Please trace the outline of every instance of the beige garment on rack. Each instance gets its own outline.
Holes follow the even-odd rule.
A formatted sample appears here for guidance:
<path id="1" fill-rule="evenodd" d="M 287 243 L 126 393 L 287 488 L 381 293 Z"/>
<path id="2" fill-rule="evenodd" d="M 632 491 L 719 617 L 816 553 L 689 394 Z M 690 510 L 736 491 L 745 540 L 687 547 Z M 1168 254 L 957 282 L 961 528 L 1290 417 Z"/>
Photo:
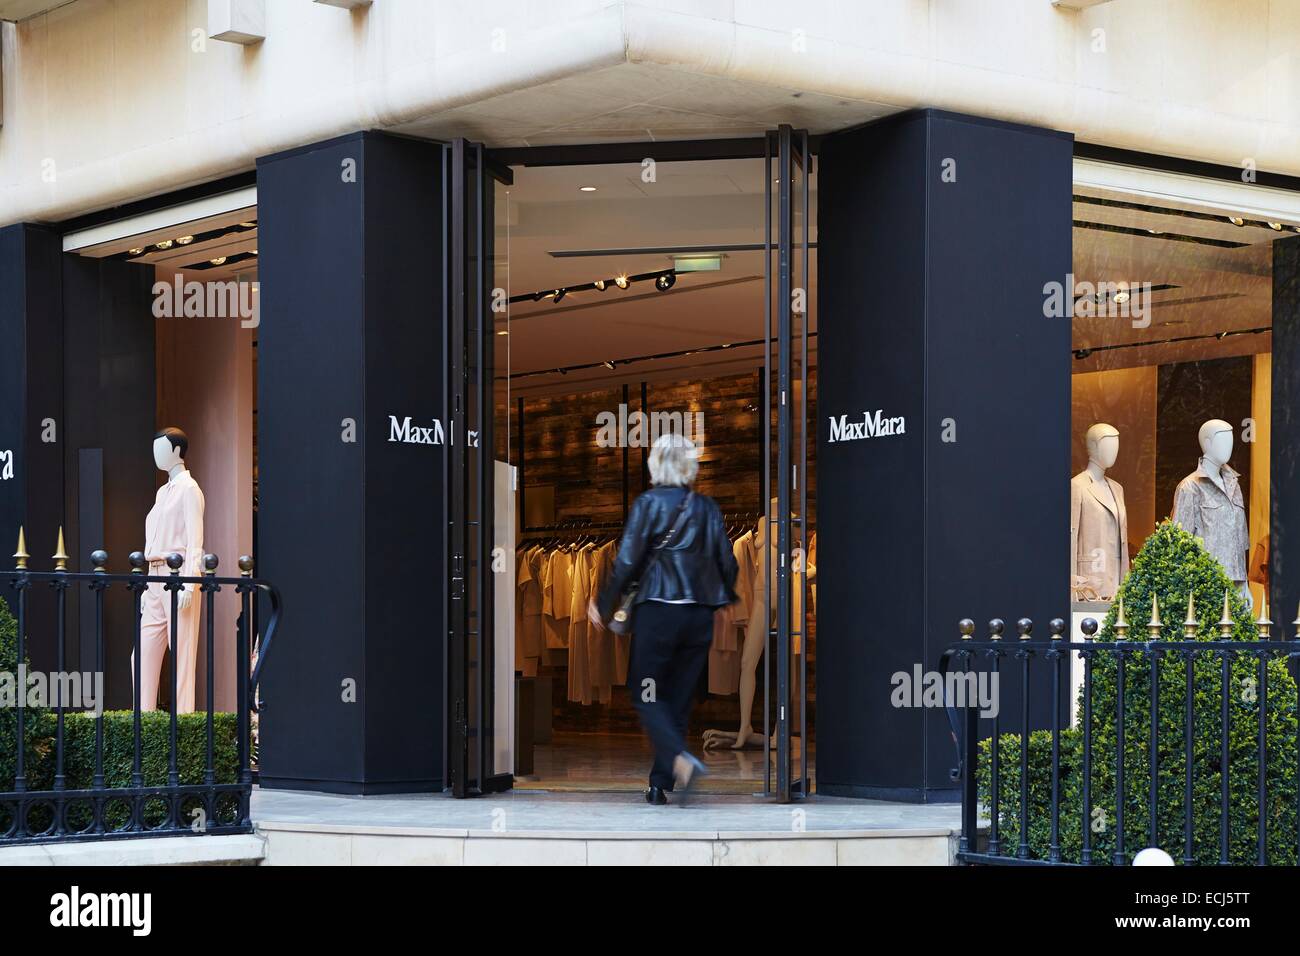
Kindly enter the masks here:
<path id="1" fill-rule="evenodd" d="M 588 670 L 592 684 L 593 698 L 600 703 L 608 703 L 612 697 L 612 685 L 616 683 L 614 646 L 617 636 L 605 628 L 590 630 L 588 642 Z M 593 551 L 591 558 L 589 594 L 594 597 L 600 593 L 612 568 L 617 546 L 616 542 L 609 542 Z"/>
<path id="2" fill-rule="evenodd" d="M 764 551 L 766 536 L 763 522 L 755 537 L 755 566 L 754 595 L 747 627 L 763 627 L 763 608 L 769 594 L 771 606 L 766 627 L 769 631 L 776 626 L 777 584 L 777 555 L 774 541 L 768 552 L 770 559 L 770 591 L 765 593 L 763 586 Z M 802 597 L 805 583 L 815 579 L 816 567 L 805 554 L 804 570 L 795 572 L 792 577 L 791 588 L 792 599 L 791 612 L 792 652 L 797 655 L 802 653 L 802 633 L 807 626 Z"/>
<path id="3" fill-rule="evenodd" d="M 738 572 L 735 587 L 737 601 L 729 607 L 720 609 L 715 613 L 714 634 L 708 660 L 708 693 L 716 695 L 727 696 L 738 692 L 741 666 L 741 652 L 744 630 L 748 620 L 749 608 L 753 598 L 754 567 L 753 534 L 747 531 L 734 542 L 732 549 L 738 564 Z"/>
<path id="4" fill-rule="evenodd" d="M 571 596 L 570 583 L 571 558 L 566 552 L 556 549 L 544 557 L 545 570 L 543 581 L 543 628 L 546 648 L 550 650 L 560 650 L 568 647 L 568 620 Z"/>
<path id="5" fill-rule="evenodd" d="M 572 553 L 570 581 L 571 585 L 568 632 L 569 655 L 567 673 L 567 696 L 569 701 L 584 704 L 592 703 L 592 683 L 589 668 L 588 645 L 590 638 L 590 627 L 586 612 L 591 565 L 591 546 L 583 546 Z"/>
<path id="6" fill-rule="evenodd" d="M 516 637 L 515 668 L 527 677 L 536 677 L 543 648 L 542 594 L 540 576 L 540 548 L 530 547 L 520 551 L 516 581 Z"/>

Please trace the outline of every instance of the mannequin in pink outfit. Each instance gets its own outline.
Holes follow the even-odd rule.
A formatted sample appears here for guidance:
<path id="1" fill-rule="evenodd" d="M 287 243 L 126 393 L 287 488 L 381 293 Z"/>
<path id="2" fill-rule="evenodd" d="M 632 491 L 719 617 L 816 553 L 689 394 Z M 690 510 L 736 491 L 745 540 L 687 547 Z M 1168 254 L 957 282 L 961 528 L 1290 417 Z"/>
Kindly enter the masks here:
<path id="1" fill-rule="evenodd" d="M 183 557 L 180 575 L 197 577 L 202 574 L 204 500 L 201 490 L 186 468 L 183 458 L 188 449 L 188 438 L 180 429 L 168 427 L 157 433 L 152 446 L 156 467 L 168 475 L 168 480 L 157 492 L 155 503 L 146 520 L 145 549 L 149 576 L 165 576 L 170 572 L 165 559 L 173 551 Z M 141 600 L 141 709 L 147 711 L 156 710 L 161 664 L 169 649 L 171 638 L 171 594 L 161 583 L 150 583 Z M 194 600 L 194 584 L 187 584 L 177 595 L 178 618 L 177 639 L 177 713 L 194 711 L 196 653 L 199 621 L 199 602 Z"/>

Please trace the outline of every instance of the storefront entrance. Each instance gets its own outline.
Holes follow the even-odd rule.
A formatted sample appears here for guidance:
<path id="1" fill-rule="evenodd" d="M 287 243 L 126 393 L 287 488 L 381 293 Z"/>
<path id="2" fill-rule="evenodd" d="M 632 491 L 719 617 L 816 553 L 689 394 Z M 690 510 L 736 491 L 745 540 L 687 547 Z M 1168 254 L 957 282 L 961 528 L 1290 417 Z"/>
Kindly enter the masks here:
<path id="1" fill-rule="evenodd" d="M 687 435 L 702 451 L 697 489 L 719 501 L 740 567 L 740 604 L 718 615 L 707 674 L 701 679 L 688 738 L 710 767 L 708 790 L 790 798 L 808 792 L 813 771 L 816 503 L 810 459 L 816 375 L 814 175 L 807 175 L 808 135 L 785 127 L 757 140 L 697 145 L 695 157 L 628 159 L 627 150 L 523 150 L 498 156 L 460 141 L 446 147 L 451 195 L 447 265 L 452 433 L 472 436 L 448 448 L 452 594 L 449 603 L 449 776 L 457 796 L 516 787 L 593 790 L 642 789 L 651 758 L 626 686 L 630 640 L 588 625 L 585 609 L 613 558 L 628 506 L 650 484 L 646 461 L 652 439 L 665 430 Z"/>

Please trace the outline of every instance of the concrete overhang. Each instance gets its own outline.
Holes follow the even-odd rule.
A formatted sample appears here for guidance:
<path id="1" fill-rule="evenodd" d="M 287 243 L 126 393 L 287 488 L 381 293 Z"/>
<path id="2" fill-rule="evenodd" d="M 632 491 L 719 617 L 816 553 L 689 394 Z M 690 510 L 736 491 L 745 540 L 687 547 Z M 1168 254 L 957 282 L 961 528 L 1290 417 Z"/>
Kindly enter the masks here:
<path id="1" fill-rule="evenodd" d="M 0 0 L 0 21 L 9 21 L 18 22 L 45 13 L 75 0 Z"/>

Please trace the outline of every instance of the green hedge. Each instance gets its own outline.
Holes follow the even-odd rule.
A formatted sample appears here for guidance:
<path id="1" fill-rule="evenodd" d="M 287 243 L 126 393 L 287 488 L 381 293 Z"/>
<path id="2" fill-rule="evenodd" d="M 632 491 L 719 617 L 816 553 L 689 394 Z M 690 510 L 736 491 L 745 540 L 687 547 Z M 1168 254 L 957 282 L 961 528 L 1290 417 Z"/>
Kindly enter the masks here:
<path id="1" fill-rule="evenodd" d="M 56 766 L 56 715 L 46 709 L 27 709 L 25 769 L 28 791 L 52 789 Z M 95 767 L 96 720 L 92 713 L 70 712 L 65 715 L 64 740 L 64 770 L 68 790 L 91 788 Z M 134 756 L 133 711 L 106 711 L 103 716 L 103 772 L 107 788 L 130 787 Z M 154 711 L 141 714 L 141 769 L 145 786 L 166 786 L 170 745 L 170 713 Z M 206 712 L 177 715 L 177 766 L 181 784 L 203 784 L 206 764 Z M 234 783 L 238 774 L 237 721 L 234 713 L 220 712 L 213 715 L 214 760 L 216 783 Z M 12 708 L 0 709 L 0 790 L 13 790 L 15 768 L 16 711 Z M 0 668 L 16 674 L 16 622 L 0 599 Z M 106 824 L 110 829 L 125 825 L 130 810 L 123 801 L 110 801 L 106 807 Z M 75 802 L 68 810 L 68 827 L 79 830 L 90 822 L 89 805 Z M 144 807 L 146 824 L 154 827 L 165 819 L 165 806 L 160 799 L 151 798 Z M 238 807 L 236 799 L 223 796 L 217 805 L 219 822 L 229 822 Z M 49 809 L 38 806 L 32 810 L 28 829 L 40 830 L 49 824 Z M 187 797 L 182 806 L 182 819 L 189 824 L 192 810 L 202 802 Z M 0 833 L 12 826 L 11 808 L 0 806 Z"/>
<path id="2" fill-rule="evenodd" d="M 1217 561 L 1207 553 L 1199 540 L 1167 520 L 1148 538 L 1120 589 L 1131 641 L 1145 641 L 1155 595 L 1164 625 L 1161 640 L 1182 641 L 1189 591 L 1193 594 L 1198 641 L 1216 640 L 1226 589 L 1235 641 L 1256 641 L 1260 636 L 1247 608 Z M 1229 743 L 1229 860 L 1246 865 L 1257 861 L 1258 802 L 1257 798 L 1259 697 L 1256 683 L 1257 659 L 1238 659 L 1231 665 Z M 1268 707 L 1266 718 L 1268 804 L 1266 810 L 1269 863 L 1296 864 L 1296 686 L 1283 660 L 1274 658 L 1267 663 Z M 1193 856 L 1198 864 L 1215 864 L 1219 859 L 1221 762 L 1220 660 L 1203 653 L 1193 668 L 1195 727 L 1193 739 Z M 1157 796 L 1157 844 L 1178 861 L 1184 852 L 1185 720 L 1185 662 L 1181 655 L 1165 654 L 1158 665 L 1160 691 Z M 1117 664 L 1112 656 L 1098 654 L 1093 665 L 1091 784 L 1094 862 L 1110 862 L 1116 840 Z M 1148 845 L 1149 806 L 1150 661 L 1144 654 L 1129 656 L 1126 671 L 1124 826 L 1125 861 Z M 1082 840 L 1082 730 L 1064 730 L 1061 735 L 1061 846 L 1064 860 L 1078 863 Z M 1047 730 L 1031 734 L 1029 750 L 1029 842 L 1032 857 L 1046 858 L 1050 831 L 1051 735 Z M 1005 849 L 1014 852 L 1018 842 L 1020 735 L 1007 733 L 1000 741 L 1000 823 Z M 985 740 L 977 775 L 982 804 L 990 805 L 990 740 Z M 1112 606 L 1095 640 L 1114 643 L 1118 602 Z"/>

